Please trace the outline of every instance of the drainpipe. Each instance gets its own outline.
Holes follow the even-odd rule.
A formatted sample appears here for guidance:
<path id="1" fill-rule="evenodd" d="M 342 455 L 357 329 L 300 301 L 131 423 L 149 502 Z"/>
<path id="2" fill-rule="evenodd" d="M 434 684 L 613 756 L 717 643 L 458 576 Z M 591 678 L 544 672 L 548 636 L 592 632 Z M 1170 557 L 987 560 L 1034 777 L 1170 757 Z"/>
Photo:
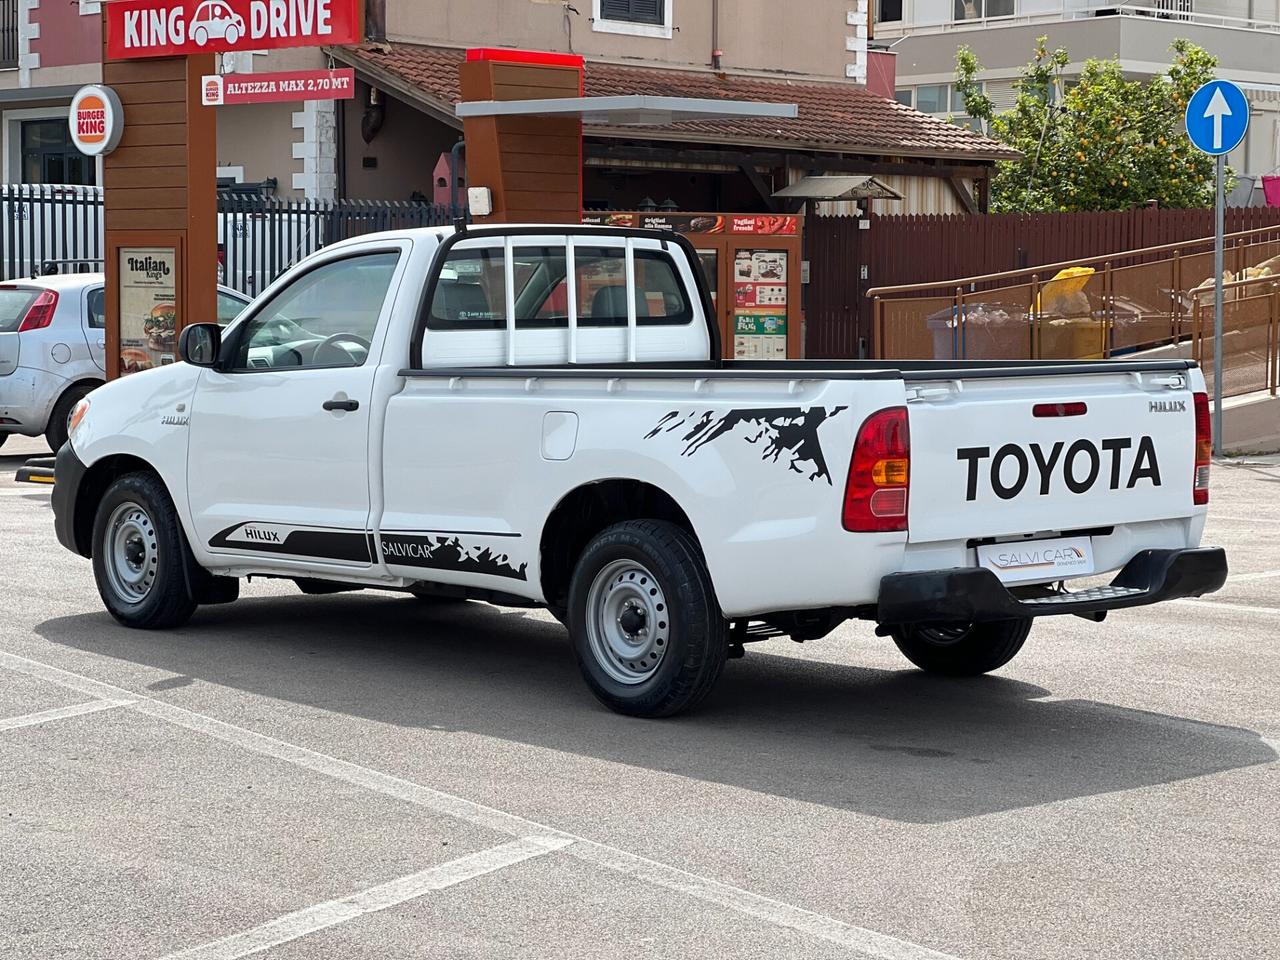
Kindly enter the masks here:
<path id="1" fill-rule="evenodd" d="M 722 68 L 722 58 L 723 54 L 720 45 L 719 29 L 720 25 L 720 0 L 712 0 L 711 10 L 712 24 L 712 44 L 711 65 L 714 72 L 720 72 Z"/>
<path id="2" fill-rule="evenodd" d="M 459 139 L 451 149 L 450 158 L 450 216 L 457 216 L 459 208 L 458 186 L 459 172 L 465 160 L 465 139 Z"/>

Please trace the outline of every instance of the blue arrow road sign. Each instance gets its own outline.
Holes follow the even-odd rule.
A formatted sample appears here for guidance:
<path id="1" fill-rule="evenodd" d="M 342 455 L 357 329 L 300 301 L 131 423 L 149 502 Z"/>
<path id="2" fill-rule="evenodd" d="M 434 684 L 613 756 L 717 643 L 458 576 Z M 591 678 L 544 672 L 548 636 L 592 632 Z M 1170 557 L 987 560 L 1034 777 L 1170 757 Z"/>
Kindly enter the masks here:
<path id="1" fill-rule="evenodd" d="M 1215 80 L 1201 86 L 1193 95 L 1188 104 L 1185 118 L 1187 133 L 1194 146 L 1205 153 L 1216 156 L 1228 153 L 1237 147 L 1244 138 L 1249 122 L 1249 104 L 1242 90 L 1231 81 Z"/>

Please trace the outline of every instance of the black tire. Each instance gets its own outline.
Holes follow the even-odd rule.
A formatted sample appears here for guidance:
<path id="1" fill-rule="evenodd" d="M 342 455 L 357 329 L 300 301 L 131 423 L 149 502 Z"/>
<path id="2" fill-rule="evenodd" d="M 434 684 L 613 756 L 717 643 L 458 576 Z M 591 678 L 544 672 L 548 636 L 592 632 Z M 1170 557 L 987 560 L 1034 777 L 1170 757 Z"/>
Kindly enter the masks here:
<path id="1" fill-rule="evenodd" d="M 900 651 L 916 666 L 927 672 L 949 676 L 974 676 L 990 672 L 1007 664 L 1021 650 L 1033 622 L 1030 618 L 971 624 L 925 624 L 907 625 L 894 628 L 892 636 Z"/>
<path id="2" fill-rule="evenodd" d="M 0 448 L 4 445 L 9 438 L 10 434 L 4 433 L 0 433 Z"/>
<path id="3" fill-rule="evenodd" d="M 165 629 L 181 626 L 189 620 L 197 606 L 189 588 L 184 564 L 191 562 L 189 548 L 171 499 L 162 481 L 155 474 L 137 471 L 114 480 L 99 503 L 93 529 L 92 554 L 95 579 L 104 604 L 115 619 L 126 626 L 141 629 Z M 129 574 L 140 572 L 142 578 L 132 593 L 122 586 Z M 130 555 L 139 557 L 137 567 L 123 565 Z"/>
<path id="4" fill-rule="evenodd" d="M 569 588 L 568 625 L 574 651 L 584 679 L 594 695 L 610 709 L 629 716 L 653 718 L 670 716 L 694 707 L 709 694 L 724 666 L 729 647 L 729 626 L 720 609 L 702 554 L 695 539 L 684 530 L 666 521 L 634 520 L 609 527 L 589 543 L 578 560 Z M 639 652 L 611 658 L 605 651 L 617 652 L 605 640 L 601 627 L 614 601 L 637 604 L 631 615 Z M 588 631 L 589 604 L 596 610 L 594 631 Z M 632 634 L 617 633 L 619 643 Z M 627 581 L 628 571 L 636 575 Z"/>
<path id="5" fill-rule="evenodd" d="M 53 409 L 44 436 L 55 456 L 68 438 L 68 420 L 76 405 L 80 400 L 94 389 L 93 385 L 81 384 L 68 389 L 59 399 Z"/>

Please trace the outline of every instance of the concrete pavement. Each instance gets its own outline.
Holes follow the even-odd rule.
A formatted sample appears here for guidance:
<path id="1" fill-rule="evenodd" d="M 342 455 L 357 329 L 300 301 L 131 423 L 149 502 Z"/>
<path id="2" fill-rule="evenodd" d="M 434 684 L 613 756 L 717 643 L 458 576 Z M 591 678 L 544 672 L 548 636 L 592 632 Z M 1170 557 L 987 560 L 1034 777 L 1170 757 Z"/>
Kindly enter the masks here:
<path id="1" fill-rule="evenodd" d="M 861 623 L 819 642 L 753 644 L 697 714 L 657 723 L 623 719 L 599 707 L 579 680 L 561 627 L 544 615 L 471 604 L 436 607 L 370 591 L 314 599 L 283 581 L 254 581 L 236 605 L 202 609 L 187 628 L 163 634 L 124 630 L 101 609 L 88 562 L 65 553 L 53 540 L 47 490 L 12 486 L 12 472 L 37 444 L 13 440 L 0 451 L 0 871 L 0 954 L 6 958 L 271 956 L 275 958 L 530 957 L 1255 958 L 1280 954 L 1279 658 L 1273 638 L 1280 620 L 1280 465 L 1215 466 L 1208 542 L 1227 545 L 1234 578 L 1215 598 L 1116 614 L 1099 627 L 1071 617 L 1038 622 L 1022 654 L 996 675 L 962 682 L 925 677 Z"/>

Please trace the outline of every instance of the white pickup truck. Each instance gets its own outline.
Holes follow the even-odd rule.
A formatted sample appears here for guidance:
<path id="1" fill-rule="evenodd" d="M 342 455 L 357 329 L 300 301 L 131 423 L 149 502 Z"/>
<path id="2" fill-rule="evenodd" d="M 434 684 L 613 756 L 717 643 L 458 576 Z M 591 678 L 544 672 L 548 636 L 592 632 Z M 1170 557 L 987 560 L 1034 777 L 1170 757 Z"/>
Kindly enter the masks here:
<path id="1" fill-rule="evenodd" d="M 227 330 L 199 323 L 181 334 L 183 362 L 109 383 L 81 402 L 57 462 L 53 504 L 59 541 L 92 561 L 99 592 L 110 613 L 127 626 L 162 629 L 186 622 L 198 605 L 233 601 L 244 576 L 293 578 L 306 594 L 372 588 L 411 593 L 430 602 L 464 599 L 549 608 L 568 628 L 582 673 L 597 698 L 624 714 L 664 717 L 698 703 L 744 642 L 779 635 L 815 640 L 851 617 L 873 622 L 919 668 L 955 676 L 993 671 L 1018 653 L 1036 616 L 1068 613 L 1099 621 L 1111 610 L 1215 591 L 1226 581 L 1225 553 L 1198 547 L 1205 521 L 1210 450 L 1208 409 L 1201 372 L 1188 362 L 723 362 L 713 305 L 691 245 L 674 234 L 605 227 L 430 229 L 368 236 L 327 247 L 282 276 Z M 1117 571 L 1108 584 L 1067 591 L 1067 581 Z"/>

